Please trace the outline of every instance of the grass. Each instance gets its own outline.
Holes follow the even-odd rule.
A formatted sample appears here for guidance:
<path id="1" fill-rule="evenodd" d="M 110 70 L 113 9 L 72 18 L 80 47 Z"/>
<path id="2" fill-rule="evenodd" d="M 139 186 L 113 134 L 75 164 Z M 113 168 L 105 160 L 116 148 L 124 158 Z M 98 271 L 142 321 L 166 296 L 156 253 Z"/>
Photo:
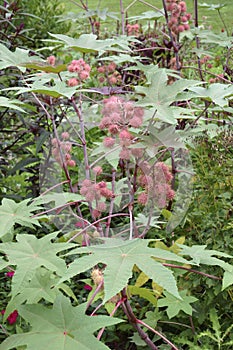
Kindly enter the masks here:
<path id="1" fill-rule="evenodd" d="M 233 11 L 233 0 L 204 0 L 199 2 L 199 4 L 203 3 L 214 4 L 225 4 L 225 7 L 220 10 L 223 20 L 231 34 L 233 30 L 233 19 L 232 15 Z M 200 23 L 201 25 L 203 16 L 208 17 L 205 21 L 206 26 L 210 26 L 217 32 L 221 31 L 224 26 L 220 18 L 217 10 L 209 10 L 205 8 L 199 8 L 199 15 Z M 120 9 L 120 0 L 113 0 L 109 1 L 103 0 L 91 0 L 83 1 L 87 3 L 89 8 L 94 9 L 98 8 L 101 9 L 108 8 L 110 12 L 115 12 L 119 13 Z M 133 16 L 148 11 L 153 10 L 153 7 L 146 5 L 142 2 L 138 0 L 123 0 L 123 4 L 124 8 L 128 7 L 132 2 L 133 4 L 127 11 L 129 16 Z M 79 0 L 74 1 L 68 0 L 65 3 L 65 7 L 67 12 L 71 11 L 74 12 L 79 12 L 82 10 L 75 4 L 80 4 Z M 160 9 L 162 8 L 162 0 L 144 0 L 149 4 Z M 188 12 L 193 13 L 193 0 L 186 0 Z"/>

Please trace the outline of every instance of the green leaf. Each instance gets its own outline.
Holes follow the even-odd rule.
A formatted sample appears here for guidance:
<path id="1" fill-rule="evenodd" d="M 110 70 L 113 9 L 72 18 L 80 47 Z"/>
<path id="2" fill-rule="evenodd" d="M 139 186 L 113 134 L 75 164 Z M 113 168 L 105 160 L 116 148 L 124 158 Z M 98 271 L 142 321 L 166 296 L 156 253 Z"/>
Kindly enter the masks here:
<path id="1" fill-rule="evenodd" d="M 59 193 L 51 192 L 43 196 L 42 194 L 40 197 L 35 198 L 36 203 L 43 203 L 43 204 L 51 202 L 55 202 L 55 207 L 58 207 L 63 205 L 69 202 L 77 202 L 83 199 L 84 198 L 80 195 L 76 193 L 65 192 Z"/>
<path id="2" fill-rule="evenodd" d="M 183 300 L 178 299 L 166 292 L 164 292 L 165 298 L 159 299 L 157 303 L 158 308 L 159 307 L 167 307 L 166 311 L 169 318 L 169 319 L 177 315 L 180 311 L 184 311 L 187 315 L 192 315 L 192 308 L 190 304 L 198 300 L 197 298 L 190 296 L 185 295 L 188 291 L 184 290 L 180 292 L 182 299 Z"/>
<path id="3" fill-rule="evenodd" d="M 19 346 L 26 345 L 28 350 L 43 350 L 49 347 L 49 350 L 72 350 L 76 349 L 81 350 L 99 350 L 110 349 L 98 340 L 92 335 L 95 331 L 103 327 L 113 325 L 122 322 L 122 320 L 106 316 L 96 316 L 92 317 L 85 314 L 85 310 L 86 304 L 82 304 L 76 307 L 73 307 L 68 299 L 59 294 L 51 310 L 41 305 L 24 305 L 20 306 L 18 311 L 23 318 L 31 324 L 32 328 L 29 332 L 13 335 L 6 339 L 0 346 L 0 350 L 8 350 Z"/>
<path id="4" fill-rule="evenodd" d="M 4 252 L 7 256 L 9 265 L 17 266 L 16 271 L 12 279 L 12 297 L 14 297 L 24 289 L 29 287 L 29 284 L 33 279 L 37 272 L 37 268 L 44 267 L 51 271 L 57 273 L 60 277 L 65 273 L 66 269 L 65 261 L 57 256 L 57 253 L 66 249 L 72 248 L 74 245 L 67 243 L 60 243 L 50 242 L 59 234 L 56 232 L 37 239 L 35 236 L 26 234 L 20 234 L 16 236 L 17 242 L 0 243 L 0 251 Z"/>
<path id="5" fill-rule="evenodd" d="M 0 228 L 0 237 L 4 236 L 8 232 L 11 230 L 16 223 L 28 227 L 33 228 L 33 225 L 41 226 L 36 218 L 32 218 L 32 212 L 40 209 L 40 207 L 33 203 L 31 204 L 27 204 L 32 200 L 28 199 L 24 200 L 19 203 L 17 203 L 10 199 L 4 198 L 0 207 L 0 219 L 1 223 Z"/>
<path id="6" fill-rule="evenodd" d="M 151 240 L 145 240 L 137 239 L 125 242 L 117 239 L 105 240 L 105 244 L 95 246 L 78 248 L 72 251 L 72 254 L 81 254 L 88 253 L 90 254 L 76 259 L 70 266 L 61 281 L 67 280 L 76 275 L 91 268 L 99 263 L 107 264 L 104 272 L 105 302 L 122 290 L 127 284 L 132 275 L 132 270 L 135 265 L 149 277 L 165 289 L 175 296 L 179 298 L 179 295 L 174 277 L 172 271 L 165 267 L 154 258 L 187 263 L 186 260 L 173 253 L 157 248 L 149 248 L 148 245 Z"/>
<path id="7" fill-rule="evenodd" d="M 8 174 L 11 175 L 15 174 L 18 170 L 20 170 L 24 168 L 28 165 L 33 164 L 37 162 L 39 162 L 39 158 L 34 158 L 28 157 L 30 158 L 23 159 L 21 160 L 10 170 Z"/>
<path id="8" fill-rule="evenodd" d="M 35 61 L 35 60 L 39 61 L 41 59 L 37 56 L 29 56 L 29 54 L 30 50 L 26 50 L 18 48 L 16 48 L 15 52 L 10 51 L 7 47 L 0 43 L 0 70 L 3 69 L 10 67 L 18 67 L 22 72 L 26 72 L 26 68 L 22 66 L 27 62 Z"/>
<path id="9" fill-rule="evenodd" d="M 223 290 L 227 288 L 228 286 L 233 285 L 233 266 L 231 269 L 227 270 L 226 269 L 223 275 L 222 287 L 222 291 Z"/>
<path id="10" fill-rule="evenodd" d="M 21 64 L 24 66 L 27 68 L 28 68 L 41 71 L 48 73 L 60 73 L 64 71 L 67 71 L 67 65 L 65 64 L 61 64 L 54 66 L 49 65 L 45 62 L 28 62 L 30 63 Z"/>
<path id="11" fill-rule="evenodd" d="M 64 81 L 56 81 L 54 85 L 52 86 L 44 85 L 43 82 L 39 81 L 34 81 L 30 86 L 26 87 L 17 87 L 13 89 L 18 90 L 17 94 L 21 94 L 27 92 L 34 92 L 47 95 L 56 98 L 63 96 L 64 96 L 70 99 L 76 92 L 78 87 L 78 86 L 71 87 L 67 86 L 66 82 Z"/>
<path id="12" fill-rule="evenodd" d="M 159 18 L 164 16 L 165 15 L 161 12 L 163 11 L 145 11 L 147 12 L 143 12 L 141 15 L 130 17 L 128 19 L 129 21 L 144 20 L 155 20 Z"/>
<path id="13" fill-rule="evenodd" d="M 15 99 L 10 99 L 6 97 L 0 96 L 0 108 L 5 107 L 3 108 L 8 108 L 20 111 L 21 112 L 26 113 L 26 111 L 25 111 L 17 105 L 22 105 L 24 104 L 20 101 Z"/>
<path id="14" fill-rule="evenodd" d="M 111 41 L 111 39 L 105 40 L 97 40 L 97 35 L 91 34 L 82 34 L 78 39 L 74 38 L 61 34 L 53 34 L 49 33 L 51 36 L 59 40 L 59 41 L 64 43 L 66 47 L 70 47 L 78 51 L 85 53 L 95 52 L 102 51 L 106 48 Z"/>
<path id="15" fill-rule="evenodd" d="M 201 83 L 193 80 L 180 79 L 176 81 L 171 85 L 167 85 L 168 77 L 165 69 L 157 69 L 154 73 L 149 87 L 137 86 L 135 89 L 137 93 L 145 96 L 137 103 L 141 106 L 146 107 L 152 107 L 156 108 L 159 120 L 163 121 L 170 124 L 176 124 L 176 118 L 171 107 L 170 106 L 174 101 L 179 93 L 190 87 Z"/>
<path id="16" fill-rule="evenodd" d="M 154 294 L 153 292 L 146 288 L 136 287 L 138 286 L 133 286 L 129 285 L 127 289 L 128 289 L 131 295 L 137 295 L 147 300 L 151 303 L 156 306 L 157 304 L 157 299 Z"/>
<path id="17" fill-rule="evenodd" d="M 233 95 L 233 89 L 232 85 L 228 85 L 219 83 L 213 83 L 215 84 L 210 84 L 210 86 L 206 88 L 202 87 L 192 87 L 188 89 L 197 94 L 193 97 L 202 97 L 212 101 L 216 104 L 222 107 L 226 106 L 228 105 L 228 101 L 227 97 L 229 97 Z"/>
<path id="18" fill-rule="evenodd" d="M 12 297 L 10 301 L 7 306 L 5 313 L 5 318 L 12 312 L 16 309 L 18 309 L 20 305 L 26 302 L 30 304 L 32 303 L 36 303 L 43 298 L 49 302 L 53 303 L 58 293 L 58 287 L 52 288 L 58 281 L 59 277 L 56 277 L 54 274 L 42 267 L 40 267 L 35 270 L 35 273 L 31 280 L 30 280 L 22 286 L 22 288 L 18 294 Z"/>
<path id="19" fill-rule="evenodd" d="M 134 37 L 124 35 L 118 36 L 111 39 L 99 40 L 97 36 L 91 33 L 89 34 L 84 34 L 80 35 L 78 39 L 74 38 L 61 34 L 54 34 L 48 33 L 54 38 L 58 39 L 58 42 L 65 44 L 66 47 L 69 47 L 77 51 L 85 53 L 98 52 L 112 51 L 117 52 L 128 51 L 132 51 L 129 46 L 130 42 L 140 42 Z"/>
<path id="20" fill-rule="evenodd" d="M 214 257 L 212 256 L 214 255 L 227 258 L 233 258 L 231 255 L 218 251 L 214 250 L 210 250 L 206 249 L 207 245 L 194 245 L 190 247 L 180 244 L 177 245 L 182 248 L 181 254 L 184 255 L 189 255 L 193 260 L 188 263 L 193 264 L 199 265 L 201 264 L 212 265 L 216 265 L 228 269 L 230 265 L 224 262 L 224 261 Z"/>

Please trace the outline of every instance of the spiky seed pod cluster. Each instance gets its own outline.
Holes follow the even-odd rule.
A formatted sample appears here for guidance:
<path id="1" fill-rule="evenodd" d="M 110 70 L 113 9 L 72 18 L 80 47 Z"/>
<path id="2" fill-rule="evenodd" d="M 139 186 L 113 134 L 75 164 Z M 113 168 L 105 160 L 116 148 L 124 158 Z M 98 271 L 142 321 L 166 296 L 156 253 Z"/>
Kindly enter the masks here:
<path id="1" fill-rule="evenodd" d="M 56 137 L 51 140 L 52 146 L 52 154 L 57 162 L 62 166 L 64 165 L 70 167 L 75 167 L 76 163 L 72 158 L 71 154 L 72 152 L 72 144 L 69 140 L 70 136 L 68 132 L 63 132 L 61 135 L 62 141 L 58 141 Z"/>
<path id="2" fill-rule="evenodd" d="M 142 153 L 142 151 L 138 152 L 136 147 L 132 152 L 130 147 L 133 143 L 134 138 L 132 134 L 129 130 L 131 127 L 138 128 L 142 125 L 144 112 L 141 107 L 135 107 L 132 101 L 127 101 L 122 98 L 114 96 L 112 96 L 109 98 L 104 100 L 104 106 L 102 111 L 103 117 L 100 123 L 100 129 L 107 129 L 111 135 L 106 137 L 103 141 L 104 146 L 107 148 L 112 148 L 116 142 L 121 146 L 120 157 L 122 159 L 129 160 L 131 155 L 137 156 Z"/>
<path id="3" fill-rule="evenodd" d="M 67 68 L 69 72 L 74 73 L 75 73 L 75 76 L 69 79 L 67 83 L 69 87 L 70 86 L 76 86 L 85 80 L 89 78 L 91 67 L 82 59 L 78 59 L 80 60 L 72 60 L 72 61 L 68 66 Z"/>
<path id="4" fill-rule="evenodd" d="M 158 162 L 154 165 L 150 166 L 148 162 L 145 161 L 141 163 L 141 167 L 142 173 L 138 177 L 137 181 L 139 185 L 143 190 L 137 197 L 138 203 L 144 206 L 147 205 L 149 200 L 150 200 L 160 208 L 164 208 L 167 204 L 168 201 L 173 199 L 175 195 L 175 191 L 172 189 L 171 184 L 173 177 L 169 167 L 163 162 Z"/>
<path id="5" fill-rule="evenodd" d="M 116 70 L 117 68 L 116 64 L 113 62 L 112 62 L 107 65 L 101 65 L 101 66 L 97 68 L 98 73 L 100 73 L 100 75 L 98 79 L 100 83 L 104 83 L 105 82 L 111 85 L 115 85 L 119 83 L 121 83 L 122 77 L 120 73 Z"/>
<path id="6" fill-rule="evenodd" d="M 175 0 L 166 0 L 166 9 L 168 13 L 170 18 L 169 19 L 168 25 L 172 32 L 176 35 L 180 33 L 190 29 L 190 27 L 189 22 L 191 18 L 191 14 L 187 12 L 187 8 L 186 3 L 185 1 Z"/>

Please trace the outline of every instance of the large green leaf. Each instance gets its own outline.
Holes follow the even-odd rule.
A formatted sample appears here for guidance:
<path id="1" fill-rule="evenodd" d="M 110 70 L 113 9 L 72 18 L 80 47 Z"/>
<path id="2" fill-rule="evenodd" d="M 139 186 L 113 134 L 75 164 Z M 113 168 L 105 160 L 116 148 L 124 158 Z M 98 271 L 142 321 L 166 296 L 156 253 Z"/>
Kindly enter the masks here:
<path id="1" fill-rule="evenodd" d="M 58 252 L 74 247 L 72 244 L 51 242 L 51 240 L 55 239 L 58 233 L 56 232 L 37 239 L 35 236 L 26 234 L 20 234 L 16 236 L 17 242 L 0 243 L 0 251 L 4 252 L 7 256 L 9 265 L 18 266 L 12 280 L 12 297 L 14 297 L 24 289 L 29 287 L 29 282 L 33 279 L 37 272 L 37 268 L 44 267 L 51 271 L 57 273 L 60 277 L 65 273 L 66 269 L 65 261 L 57 256 Z"/>
<path id="2" fill-rule="evenodd" d="M 176 96 L 183 91 L 188 88 L 195 85 L 200 84 L 200 82 L 192 80 L 180 79 L 176 81 L 171 85 L 167 85 L 168 77 L 165 69 L 157 69 L 154 73 L 151 79 L 151 83 L 149 87 L 142 86 L 138 86 L 135 88 L 136 92 L 144 96 L 138 103 L 140 106 L 147 107 L 151 107 L 156 108 L 158 116 L 159 119 L 167 123 L 172 124 L 176 124 L 176 116 L 173 110 L 170 106 L 176 99 Z"/>
<path id="3" fill-rule="evenodd" d="M 23 72 L 27 71 L 26 70 L 26 69 L 23 65 L 27 62 L 35 61 L 40 61 L 40 58 L 37 56 L 29 56 L 29 54 L 30 50 L 25 50 L 20 48 L 16 48 L 15 52 L 10 51 L 7 47 L 0 43 L 0 69 L 4 69 L 10 67 L 17 67 Z"/>
<path id="4" fill-rule="evenodd" d="M 85 315 L 85 309 L 86 305 L 82 304 L 76 307 L 73 307 L 68 299 L 61 295 L 57 297 L 52 309 L 49 309 L 41 305 L 24 305 L 20 306 L 18 311 L 23 318 L 30 323 L 32 327 L 31 331 L 11 336 L 4 341 L 0 346 L 0 350 L 6 350 L 25 345 L 27 346 L 27 350 L 42 350 L 46 349 L 53 350 L 94 350 L 92 349 L 99 350 L 110 349 L 98 340 L 92 335 L 95 331 L 103 327 L 113 325 L 122 322 L 122 320 L 106 316 L 97 316 L 93 317 Z"/>
<path id="5" fill-rule="evenodd" d="M 182 299 L 183 300 L 178 299 L 166 292 L 164 292 L 165 298 L 162 298 L 158 300 L 157 306 L 160 307 L 167 307 L 166 311 L 169 318 L 171 318 L 177 315 L 180 311 L 184 311 L 187 314 L 191 316 L 192 314 L 192 308 L 190 304 L 198 300 L 197 298 L 190 296 L 185 295 L 188 291 L 184 290 L 180 292 Z"/>
<path id="6" fill-rule="evenodd" d="M 114 38 L 102 40 L 98 40 L 97 35 L 91 34 L 93 33 L 87 34 L 82 34 L 78 39 L 70 37 L 66 35 L 60 34 L 50 34 L 50 35 L 58 40 L 58 42 L 65 44 L 65 46 L 84 53 L 96 52 L 115 51 L 115 52 L 122 51 L 131 51 L 129 44 L 131 42 L 140 42 L 134 37 L 123 35 Z"/>
<path id="7" fill-rule="evenodd" d="M 214 102 L 216 104 L 222 107 L 227 106 L 228 104 L 228 98 L 226 97 L 229 97 L 233 95 L 233 86 L 219 83 L 214 83 L 216 84 L 210 84 L 210 86 L 206 88 L 202 87 L 191 87 L 188 89 L 197 94 L 192 97 L 202 97 Z"/>
<path id="8" fill-rule="evenodd" d="M 105 302 L 122 290 L 127 284 L 132 275 L 132 270 L 135 265 L 158 284 L 175 296 L 180 298 L 172 271 L 164 267 L 161 262 L 155 260 L 155 258 L 165 260 L 187 263 L 187 261 L 181 257 L 170 252 L 157 248 L 149 248 L 148 245 L 151 240 L 145 240 L 137 239 L 129 241 L 124 241 L 111 239 L 106 241 L 105 244 L 95 246 L 78 248 L 72 251 L 72 253 L 79 254 L 90 253 L 88 255 L 78 258 L 71 264 L 66 273 L 61 280 L 62 281 L 66 280 L 78 274 L 91 268 L 99 263 L 107 264 L 104 273 L 104 281 L 105 293 L 104 302 Z"/>
<path id="9" fill-rule="evenodd" d="M 35 273 L 31 280 L 27 284 L 26 280 L 18 294 L 12 297 L 7 306 L 4 317 L 6 318 L 10 313 L 19 308 L 20 305 L 26 302 L 30 304 L 39 302 L 42 298 L 47 301 L 53 303 L 59 291 L 58 287 L 52 288 L 58 281 L 59 277 L 54 275 L 55 274 L 42 267 L 35 269 Z"/>
<path id="10" fill-rule="evenodd" d="M 18 90 L 16 94 L 21 94 L 27 92 L 34 92 L 47 95 L 56 98 L 63 96 L 70 98 L 76 93 L 78 87 L 77 86 L 71 87 L 68 86 L 65 81 L 56 81 L 54 85 L 52 86 L 46 85 L 39 81 L 34 81 L 33 84 L 27 86 L 29 87 L 16 87 L 11 90 Z"/>
<path id="11" fill-rule="evenodd" d="M 30 199 L 23 200 L 19 204 L 10 199 L 4 198 L 0 207 L 0 219 L 1 223 L 0 228 L 0 237 L 4 236 L 5 234 L 11 230 L 16 223 L 25 226 L 33 228 L 33 225 L 41 226 L 36 218 L 32 218 L 32 212 L 40 209 L 40 207 L 33 203 L 29 205 Z"/>

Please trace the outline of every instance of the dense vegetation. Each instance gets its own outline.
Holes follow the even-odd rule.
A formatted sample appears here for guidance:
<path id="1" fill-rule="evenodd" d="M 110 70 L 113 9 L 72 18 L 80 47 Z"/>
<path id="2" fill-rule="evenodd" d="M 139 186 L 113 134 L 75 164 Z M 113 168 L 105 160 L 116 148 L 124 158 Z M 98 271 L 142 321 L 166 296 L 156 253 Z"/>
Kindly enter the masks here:
<path id="1" fill-rule="evenodd" d="M 65 5 L 59 0 L 9 1 L 0 6 L 1 31 L 0 36 L 0 250 L 1 254 L 0 291 L 0 350 L 16 349 L 87 350 L 95 349 L 230 350 L 233 344 L 232 328 L 233 272 L 232 260 L 233 202 L 232 54 L 233 40 L 229 14 L 232 4 L 200 4 L 196 1 L 167 0 L 145 1 L 114 1 L 108 10 L 103 1 L 72 1 Z"/>

